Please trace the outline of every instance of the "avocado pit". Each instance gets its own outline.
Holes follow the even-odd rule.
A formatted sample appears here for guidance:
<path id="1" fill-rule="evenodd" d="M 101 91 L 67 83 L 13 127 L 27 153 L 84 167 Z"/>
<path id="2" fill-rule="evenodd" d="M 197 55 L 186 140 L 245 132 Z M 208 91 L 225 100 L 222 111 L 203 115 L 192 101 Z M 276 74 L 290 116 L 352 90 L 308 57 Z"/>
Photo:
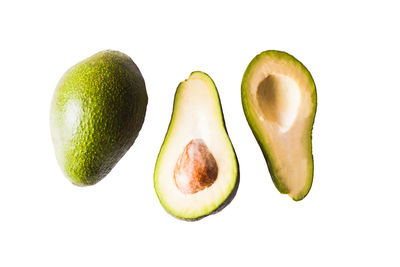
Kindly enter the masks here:
<path id="1" fill-rule="evenodd" d="M 218 167 L 217 162 L 205 143 L 203 139 L 193 139 L 186 145 L 175 166 L 174 173 L 174 180 L 175 184 L 180 191 L 185 194 L 193 194 L 211 186 L 216 181 L 218 174 Z"/>

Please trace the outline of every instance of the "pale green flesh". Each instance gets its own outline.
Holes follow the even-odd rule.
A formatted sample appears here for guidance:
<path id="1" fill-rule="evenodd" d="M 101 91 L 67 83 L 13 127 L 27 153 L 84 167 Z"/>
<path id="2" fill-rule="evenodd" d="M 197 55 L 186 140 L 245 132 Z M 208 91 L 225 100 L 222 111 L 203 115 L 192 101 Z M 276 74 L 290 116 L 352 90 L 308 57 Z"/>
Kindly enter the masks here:
<path id="1" fill-rule="evenodd" d="M 238 177 L 238 168 L 235 154 L 225 128 L 219 98 L 215 85 L 209 76 L 201 72 L 193 72 L 190 77 L 179 85 L 175 95 L 174 106 L 170 124 L 156 163 L 154 178 L 154 184 L 156 192 L 161 203 L 167 211 L 176 217 L 184 219 L 196 219 L 209 214 L 217 209 L 228 197 L 235 187 Z M 208 188 L 193 194 L 183 194 L 176 186 L 173 179 L 173 172 L 177 161 L 185 146 L 192 140 L 198 138 L 203 139 L 218 164 L 218 175 L 216 181 Z"/>
<path id="2" fill-rule="evenodd" d="M 271 176 L 278 190 L 282 193 L 288 194 L 295 200 L 301 200 L 307 195 L 311 187 L 313 178 L 313 160 L 311 138 L 311 133 L 316 110 L 316 96 L 315 85 L 310 73 L 299 61 L 285 52 L 275 51 L 266 51 L 255 57 L 248 67 L 244 75 L 242 83 L 242 101 L 245 114 L 249 124 L 262 150 L 267 162 Z"/>

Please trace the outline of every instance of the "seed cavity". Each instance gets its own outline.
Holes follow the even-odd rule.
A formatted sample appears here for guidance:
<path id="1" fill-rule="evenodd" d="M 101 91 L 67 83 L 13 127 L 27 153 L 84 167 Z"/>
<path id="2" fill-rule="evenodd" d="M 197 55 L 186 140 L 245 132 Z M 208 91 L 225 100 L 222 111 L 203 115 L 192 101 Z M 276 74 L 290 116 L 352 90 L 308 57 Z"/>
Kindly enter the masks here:
<path id="1" fill-rule="evenodd" d="M 218 167 L 217 162 L 205 143 L 203 139 L 193 139 L 186 145 L 175 166 L 174 173 L 174 180 L 175 184 L 180 191 L 185 194 L 193 194 L 211 186 L 216 181 L 218 174 Z"/>
<path id="2" fill-rule="evenodd" d="M 275 75 L 269 74 L 259 85 L 257 91 L 257 99 L 259 107 L 261 111 L 261 120 L 267 120 L 275 123 L 279 125 L 281 131 L 285 132 L 291 127 L 294 122 L 298 112 L 301 99 L 300 90 L 297 84 L 294 80 L 287 76 L 275 74 Z"/>

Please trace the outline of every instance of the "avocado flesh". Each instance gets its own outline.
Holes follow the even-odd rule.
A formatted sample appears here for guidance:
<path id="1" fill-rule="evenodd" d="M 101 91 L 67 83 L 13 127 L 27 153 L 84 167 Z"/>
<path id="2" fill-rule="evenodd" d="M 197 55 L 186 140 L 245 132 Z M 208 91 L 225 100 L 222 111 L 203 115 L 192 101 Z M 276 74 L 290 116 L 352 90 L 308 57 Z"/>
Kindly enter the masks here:
<path id="1" fill-rule="evenodd" d="M 316 111 L 316 88 L 311 75 L 304 65 L 292 56 L 284 52 L 278 51 L 265 51 L 254 58 L 246 69 L 242 82 L 242 104 L 248 122 L 262 150 L 270 171 L 274 184 L 281 193 L 287 194 L 297 201 L 303 199 L 308 193 L 311 187 L 313 178 L 313 161 L 311 135 Z"/>
<path id="2" fill-rule="evenodd" d="M 55 91 L 51 107 L 50 118 L 51 132 L 57 160 L 62 170 L 72 183 L 80 186 L 93 185 L 106 176 L 134 142 L 143 124 L 148 100 L 144 80 L 138 68 L 128 56 L 120 52 L 107 50 L 100 52 L 70 68 L 60 80 Z"/>
<path id="3" fill-rule="evenodd" d="M 239 168 L 235 153 L 225 128 L 223 115 L 217 90 L 213 81 L 208 75 L 202 72 L 193 72 L 188 79 L 180 83 L 176 91 L 172 116 L 167 133 L 156 162 L 154 177 L 155 190 L 162 205 L 169 213 L 178 218 L 186 220 L 195 220 L 220 210 L 232 200 L 236 192 L 239 181 Z M 185 193 L 180 190 L 174 180 L 174 172 L 183 152 L 187 146 L 197 140 L 204 144 L 212 155 L 217 165 L 217 177 L 211 185 L 195 193 Z"/>

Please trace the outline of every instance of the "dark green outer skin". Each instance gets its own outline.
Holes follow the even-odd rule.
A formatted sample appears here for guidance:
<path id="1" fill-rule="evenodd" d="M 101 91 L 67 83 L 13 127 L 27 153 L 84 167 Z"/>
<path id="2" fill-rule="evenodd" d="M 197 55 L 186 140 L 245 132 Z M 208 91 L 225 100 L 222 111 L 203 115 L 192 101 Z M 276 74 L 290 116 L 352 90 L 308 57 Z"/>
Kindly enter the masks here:
<path id="1" fill-rule="evenodd" d="M 300 194 L 292 197 L 292 200 L 299 201 L 305 198 L 311 189 L 314 173 L 314 169 L 312 149 L 312 131 L 316 113 L 317 101 L 317 96 L 315 84 L 310 72 L 308 70 L 301 62 L 291 55 L 282 51 L 272 50 L 268 50 L 257 55 L 249 64 L 243 76 L 241 88 L 241 96 L 243 109 L 248 123 L 261 149 L 265 159 L 274 184 L 280 193 L 288 195 L 289 191 L 284 183 L 279 178 L 274 169 L 272 157 L 269 153 L 268 144 L 263 139 L 262 135 L 252 121 L 254 116 L 249 108 L 250 104 L 248 100 L 246 85 L 247 85 L 250 73 L 256 63 L 266 57 L 271 57 L 280 58 L 292 63 L 303 69 L 304 73 L 308 78 L 311 85 L 312 83 L 311 94 L 312 102 L 314 109 L 312 116 L 309 120 L 309 150 L 311 154 L 311 169 L 309 184 L 304 188 Z"/>
<path id="2" fill-rule="evenodd" d="M 74 66 L 66 72 L 59 82 L 53 97 L 50 120 L 52 136 L 58 162 L 65 175 L 75 184 L 80 186 L 93 185 L 106 176 L 133 144 L 141 128 L 144 121 L 148 99 L 144 80 L 139 70 L 133 61 L 126 55 L 120 52 L 107 50 L 98 53 Z M 75 117 L 78 122 L 77 130 L 73 132 L 71 123 L 66 117 L 68 104 L 71 100 L 78 104 L 80 113 Z"/>
<path id="3" fill-rule="evenodd" d="M 207 74 L 201 71 L 193 71 L 190 76 L 195 73 L 200 73 L 205 76 L 209 78 L 212 83 L 217 94 L 220 110 L 222 117 L 222 123 L 229 140 L 231 144 L 232 149 L 235 155 L 237 170 L 237 176 L 234 188 L 232 190 L 225 200 L 215 209 L 209 213 L 199 217 L 195 218 L 186 218 L 177 216 L 170 212 L 162 205 L 165 210 L 171 215 L 176 218 L 185 221 L 192 222 L 197 221 L 206 217 L 210 215 L 214 215 L 222 210 L 231 203 L 235 196 L 236 196 L 240 181 L 240 173 L 239 162 L 235 151 L 231 141 L 227 130 L 223 112 L 221 103 L 219 93 L 215 84 L 211 77 Z M 172 117 L 174 113 L 175 107 L 176 109 L 177 96 L 181 84 L 179 84 L 176 90 L 174 98 L 174 102 L 172 112 L 170 123 L 163 143 L 161 147 L 162 148 L 168 136 L 169 128 L 171 127 Z M 160 152 L 157 158 L 156 163 L 156 168 L 160 156 L 161 150 L 160 148 Z M 157 196 L 159 200 L 161 204 L 161 199 Z"/>

